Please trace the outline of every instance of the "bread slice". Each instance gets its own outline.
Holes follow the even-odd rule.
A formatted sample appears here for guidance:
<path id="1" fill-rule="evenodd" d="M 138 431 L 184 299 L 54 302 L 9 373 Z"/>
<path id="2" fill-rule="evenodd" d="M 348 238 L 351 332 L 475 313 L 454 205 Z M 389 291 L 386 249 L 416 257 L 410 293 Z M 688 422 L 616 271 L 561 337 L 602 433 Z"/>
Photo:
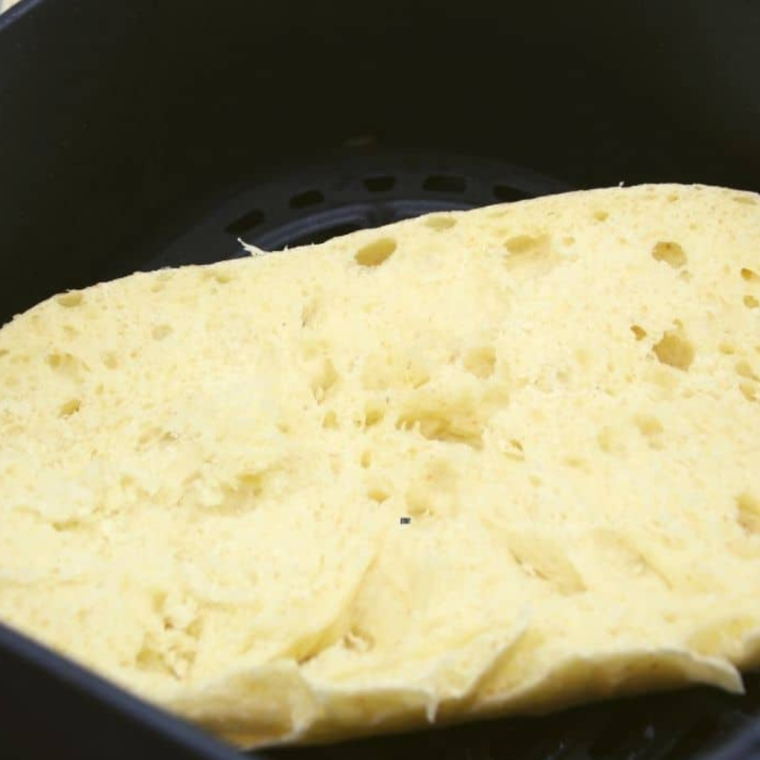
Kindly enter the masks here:
<path id="1" fill-rule="evenodd" d="M 5 325 L 0 339 L 0 618 L 134 691 L 243 746 L 327 740 L 485 715 L 540 712 L 585 700 L 697 682 L 741 692 L 740 669 L 760 659 L 760 196 L 706 186 L 651 185 L 580 192 L 465 212 L 436 214 L 282 253 L 132 276 L 52 298 Z"/>

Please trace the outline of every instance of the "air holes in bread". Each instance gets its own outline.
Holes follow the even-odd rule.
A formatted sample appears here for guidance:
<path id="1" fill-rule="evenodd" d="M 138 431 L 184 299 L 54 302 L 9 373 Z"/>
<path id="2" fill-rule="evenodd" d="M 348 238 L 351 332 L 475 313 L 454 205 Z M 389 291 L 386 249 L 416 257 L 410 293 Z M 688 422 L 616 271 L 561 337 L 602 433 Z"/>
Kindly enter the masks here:
<path id="1" fill-rule="evenodd" d="M 506 240 L 504 244 L 508 254 L 505 259 L 505 265 L 510 272 L 517 273 L 527 276 L 538 276 L 548 273 L 562 259 L 552 250 L 550 237 L 544 233 L 540 235 L 517 235 Z"/>
<path id="2" fill-rule="evenodd" d="M 663 364 L 670 366 L 682 371 L 688 371 L 695 358 L 695 350 L 693 345 L 683 333 L 682 329 L 665 332 L 663 336 L 660 340 L 653 348 L 657 360 Z"/>
<path id="3" fill-rule="evenodd" d="M 80 411 L 82 405 L 80 399 L 73 399 L 61 405 L 59 409 L 59 416 L 63 418 L 68 418 Z"/>
<path id="4" fill-rule="evenodd" d="M 463 360 L 463 365 L 467 371 L 479 378 L 486 379 L 493 375 L 496 361 L 495 350 L 489 346 L 485 346 L 470 350 L 465 356 Z"/>
<path id="5" fill-rule="evenodd" d="M 425 224 L 432 229 L 439 231 L 447 230 L 450 229 L 456 225 L 456 221 L 454 218 L 447 216 L 433 216 L 425 220 Z"/>
<path id="6" fill-rule="evenodd" d="M 746 533 L 754 536 L 760 534 L 760 500 L 753 495 L 746 492 L 744 492 L 735 498 L 737 514 L 737 521 L 740 526 Z"/>
<path id="7" fill-rule="evenodd" d="M 337 382 L 339 378 L 338 374 L 331 360 L 329 359 L 324 359 L 319 370 L 315 375 L 312 381 L 312 392 L 315 399 L 319 404 L 323 401 Z"/>
<path id="8" fill-rule="evenodd" d="M 367 267 L 375 267 L 384 263 L 397 250 L 397 244 L 395 240 L 391 238 L 381 238 L 362 247 L 355 255 L 355 260 L 359 265 Z"/>
<path id="9" fill-rule="evenodd" d="M 661 241 L 656 244 L 652 250 L 652 257 L 657 261 L 663 262 L 675 269 L 683 267 L 687 262 L 687 257 L 682 247 L 678 243 L 670 241 Z"/>
<path id="10" fill-rule="evenodd" d="M 83 304 L 83 293 L 76 291 L 71 291 L 61 295 L 56 298 L 56 302 L 61 306 L 67 308 L 73 308 Z"/>

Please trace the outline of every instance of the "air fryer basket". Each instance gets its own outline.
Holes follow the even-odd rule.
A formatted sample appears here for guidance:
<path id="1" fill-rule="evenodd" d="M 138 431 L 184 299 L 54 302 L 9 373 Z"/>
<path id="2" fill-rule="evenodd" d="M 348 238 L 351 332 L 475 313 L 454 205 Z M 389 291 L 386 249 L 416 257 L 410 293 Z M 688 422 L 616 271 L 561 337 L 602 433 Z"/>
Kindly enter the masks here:
<path id="1" fill-rule="evenodd" d="M 346 0 L 255 2 L 248 0 L 136 0 L 119 4 L 92 0 L 25 0 L 0 18 L 0 322 L 55 292 L 144 269 L 242 256 L 239 238 L 268 250 L 291 246 L 440 209 L 465 208 L 588 187 L 663 181 L 698 182 L 760 190 L 760 45 L 760 6 L 744 0 L 645 3 L 436 1 L 359 3 Z M 671 760 L 760 758 L 760 675 L 750 674 L 742 698 L 703 688 L 591 705 L 544 718 L 505 719 L 328 746 L 264 751 L 260 757 L 323 760 L 442 757 L 458 760 Z M 153 751 L 163 758 L 221 758 L 235 756 L 188 728 L 0 627 L 0 716 L 0 756 L 128 757 Z"/>

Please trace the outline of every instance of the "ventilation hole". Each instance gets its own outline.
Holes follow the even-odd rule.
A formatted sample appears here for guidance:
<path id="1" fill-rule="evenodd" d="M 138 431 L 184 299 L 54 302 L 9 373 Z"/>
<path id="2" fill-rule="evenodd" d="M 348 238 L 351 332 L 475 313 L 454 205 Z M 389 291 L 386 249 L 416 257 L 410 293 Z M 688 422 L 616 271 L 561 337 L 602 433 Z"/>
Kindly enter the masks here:
<path id="1" fill-rule="evenodd" d="M 9 355 L 10 351 L 6 349 L 1 349 L 0 352 L 0 359 L 4 358 L 5 356 Z"/>
<path id="2" fill-rule="evenodd" d="M 355 258 L 356 262 L 362 266 L 373 267 L 383 264 L 397 249 L 397 244 L 395 240 L 391 238 L 381 238 L 363 247 L 356 253 Z"/>
<path id="3" fill-rule="evenodd" d="M 364 187 L 370 192 L 386 192 L 392 190 L 396 183 L 396 179 L 392 176 L 379 176 L 366 178 L 363 181 Z"/>
<path id="4" fill-rule="evenodd" d="M 593 213 L 593 218 L 597 221 L 602 222 L 606 221 L 609 217 L 609 212 L 602 210 L 598 210 Z"/>
<path id="5" fill-rule="evenodd" d="M 630 329 L 634 336 L 637 341 L 641 341 L 647 336 L 647 332 L 643 328 L 638 325 L 632 325 Z"/>
<path id="6" fill-rule="evenodd" d="M 384 417 L 384 411 L 378 408 L 365 408 L 364 424 L 364 428 L 370 428 L 380 423 Z"/>
<path id="7" fill-rule="evenodd" d="M 743 302 L 746 307 L 752 309 L 757 309 L 760 305 L 760 301 L 755 297 L 751 295 L 745 295 L 743 298 Z"/>
<path id="8" fill-rule="evenodd" d="M 667 201 L 671 203 L 673 203 L 679 201 L 680 197 L 677 193 L 672 193 L 667 196 Z"/>
<path id="9" fill-rule="evenodd" d="M 489 346 L 485 346 L 471 350 L 464 356 L 463 365 L 466 370 L 480 379 L 486 379 L 492 376 L 495 370 L 496 358 L 494 348 Z"/>
<path id="10" fill-rule="evenodd" d="M 337 417 L 335 412 L 331 410 L 324 415 L 322 423 L 322 427 L 326 429 L 337 429 L 338 427 Z"/>
<path id="11" fill-rule="evenodd" d="M 455 226 L 457 222 L 456 219 L 449 216 L 431 216 L 424 221 L 425 225 L 435 230 L 440 231 L 447 230 Z"/>
<path id="12" fill-rule="evenodd" d="M 740 273 L 743 280 L 754 283 L 760 284 L 760 276 L 756 272 L 751 269 L 747 268 L 742 268 Z"/>
<path id="13" fill-rule="evenodd" d="M 760 381 L 758 377 L 752 369 L 748 362 L 742 360 L 736 363 L 735 368 L 736 373 L 742 377 L 747 379 L 756 381 Z"/>
<path id="14" fill-rule="evenodd" d="M 723 354 L 727 355 L 731 355 L 735 354 L 736 350 L 735 346 L 727 342 L 721 342 L 719 345 L 719 351 Z"/>
<path id="15" fill-rule="evenodd" d="M 498 184 L 493 187 L 493 194 L 496 199 L 503 202 L 514 202 L 524 200 L 532 196 L 511 186 L 500 184 Z"/>
<path id="16" fill-rule="evenodd" d="M 670 241 L 661 241 L 656 244 L 652 250 L 651 255 L 657 261 L 663 262 L 676 269 L 684 266 L 687 262 L 687 258 L 683 249 L 678 243 Z"/>
<path id="17" fill-rule="evenodd" d="M 321 203 L 325 200 L 323 193 L 317 190 L 309 190 L 291 197 L 289 204 L 291 208 L 298 209 L 303 208 Z"/>
<path id="18" fill-rule="evenodd" d="M 61 418 L 67 418 L 75 414 L 80 410 L 82 405 L 80 400 L 76 399 L 73 399 L 60 406 L 58 414 Z"/>
<path id="19" fill-rule="evenodd" d="M 246 233 L 261 225 L 265 219 L 264 213 L 258 209 L 254 209 L 231 223 L 225 229 L 225 231 L 236 236 Z"/>
<path id="20" fill-rule="evenodd" d="M 152 338 L 157 341 L 163 340 L 167 337 L 173 333 L 173 328 L 168 325 L 160 325 L 153 328 L 151 332 Z"/>
<path id="21" fill-rule="evenodd" d="M 749 535 L 760 535 L 760 501 L 749 493 L 745 492 L 735 498 L 737 514 L 737 521 L 741 528 Z"/>
<path id="22" fill-rule="evenodd" d="M 56 302 L 63 307 L 68 308 L 78 307 L 83 301 L 83 293 L 76 291 L 71 291 L 56 298 Z"/>
<path id="23" fill-rule="evenodd" d="M 448 193 L 461 193 L 465 191 L 466 187 L 466 182 L 463 177 L 454 175 L 432 175 L 427 177 L 423 184 L 424 191 Z"/>
<path id="24" fill-rule="evenodd" d="M 370 490 L 367 495 L 370 499 L 378 503 L 382 503 L 389 498 L 389 494 L 381 489 L 376 488 Z"/>
<path id="25" fill-rule="evenodd" d="M 362 453 L 360 460 L 361 467 L 366 469 L 370 467 L 372 463 L 372 451 L 367 450 Z"/>
<path id="26" fill-rule="evenodd" d="M 658 360 L 662 363 L 683 371 L 687 371 L 690 367 L 694 359 L 695 351 L 691 342 L 678 332 L 672 331 L 668 331 L 663 336 L 659 342 L 652 348 Z"/>
<path id="27" fill-rule="evenodd" d="M 739 388 L 741 393 L 748 401 L 753 402 L 758 401 L 757 390 L 756 385 L 750 382 L 741 382 Z"/>
<path id="28" fill-rule="evenodd" d="M 233 275 L 229 273 L 225 272 L 217 272 L 214 276 L 215 281 L 220 284 L 229 284 L 235 279 Z"/>
<path id="29" fill-rule="evenodd" d="M 112 370 L 117 369 L 119 364 L 117 354 L 113 352 L 109 352 L 103 355 L 103 363 L 107 368 Z"/>

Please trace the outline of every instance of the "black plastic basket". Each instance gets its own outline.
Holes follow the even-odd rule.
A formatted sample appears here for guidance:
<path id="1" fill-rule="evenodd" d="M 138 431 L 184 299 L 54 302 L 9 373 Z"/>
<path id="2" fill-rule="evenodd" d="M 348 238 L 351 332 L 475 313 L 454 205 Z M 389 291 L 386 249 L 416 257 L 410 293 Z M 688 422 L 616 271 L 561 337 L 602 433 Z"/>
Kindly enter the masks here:
<path id="1" fill-rule="evenodd" d="M 664 181 L 697 182 L 760 190 L 760 5 L 746 0 L 689 0 L 657 3 L 537 2 L 398 2 L 199 0 L 25 0 L 0 17 L 0 323 L 53 293 L 143 269 L 241 256 L 239 238 L 269 250 L 304 243 L 438 209 L 464 208 L 579 188 Z M 760 676 L 749 675 L 745 697 L 697 689 L 581 707 L 545 718 L 499 720 L 326 746 L 261 752 L 261 757 L 324 760 L 439 757 L 455 760 L 670 760 L 760 758 Z M 240 755 L 0 625 L 0 758 L 232 758 Z"/>

